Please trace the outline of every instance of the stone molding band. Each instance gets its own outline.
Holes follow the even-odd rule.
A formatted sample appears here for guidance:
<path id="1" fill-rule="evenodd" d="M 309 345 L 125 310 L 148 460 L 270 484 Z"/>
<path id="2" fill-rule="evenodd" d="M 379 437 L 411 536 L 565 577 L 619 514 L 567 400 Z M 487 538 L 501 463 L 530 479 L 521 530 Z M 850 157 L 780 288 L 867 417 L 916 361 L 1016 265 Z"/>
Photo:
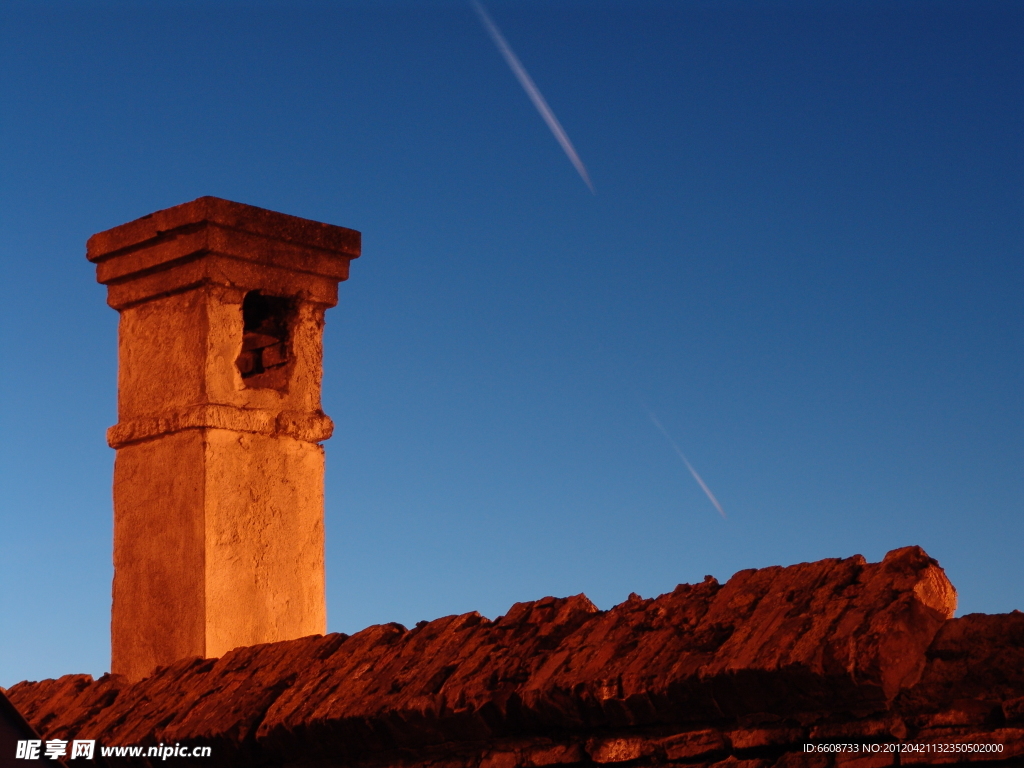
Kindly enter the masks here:
<path id="1" fill-rule="evenodd" d="M 144 417 L 123 421 L 107 429 L 107 443 L 114 449 L 145 440 L 190 429 L 221 429 L 258 434 L 287 436 L 304 442 L 318 443 L 330 438 L 334 426 L 332 420 L 322 412 L 274 411 L 263 409 L 247 409 L 229 405 L 211 404 L 189 407 L 157 416 Z"/>

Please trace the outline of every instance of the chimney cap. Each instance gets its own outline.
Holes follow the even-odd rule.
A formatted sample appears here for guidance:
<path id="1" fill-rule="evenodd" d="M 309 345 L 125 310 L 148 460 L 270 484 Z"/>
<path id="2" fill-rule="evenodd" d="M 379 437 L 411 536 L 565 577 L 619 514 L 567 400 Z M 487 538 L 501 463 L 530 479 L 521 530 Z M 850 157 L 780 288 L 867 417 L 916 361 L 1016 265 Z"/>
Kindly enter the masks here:
<path id="1" fill-rule="evenodd" d="M 214 197 L 202 197 L 190 202 L 164 209 L 92 236 L 88 241 L 86 257 L 97 265 L 97 281 L 109 287 L 108 303 L 117 309 L 206 282 L 261 288 L 268 279 L 282 288 L 293 275 L 289 292 L 300 291 L 300 282 L 313 299 L 332 307 L 336 302 L 336 282 L 347 279 L 350 260 L 360 255 L 361 239 L 360 232 Z"/>
<path id="2" fill-rule="evenodd" d="M 149 214 L 132 221 L 93 235 L 87 242 L 87 258 L 96 264 L 118 254 L 155 240 L 174 236 L 178 230 L 189 229 L 202 224 L 213 224 L 230 229 L 270 238 L 291 244 L 332 252 L 350 259 L 360 256 L 361 235 L 358 231 L 210 196 L 203 197 Z"/>

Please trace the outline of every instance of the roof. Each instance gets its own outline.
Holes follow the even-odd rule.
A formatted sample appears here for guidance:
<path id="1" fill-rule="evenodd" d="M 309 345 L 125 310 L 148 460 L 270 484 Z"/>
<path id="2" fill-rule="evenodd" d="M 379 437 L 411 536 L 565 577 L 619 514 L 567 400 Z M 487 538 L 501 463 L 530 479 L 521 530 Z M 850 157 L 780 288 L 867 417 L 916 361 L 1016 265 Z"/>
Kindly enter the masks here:
<path id="1" fill-rule="evenodd" d="M 874 736 L 890 738 L 946 707 L 955 710 L 965 693 L 987 703 L 949 721 L 1024 718 L 1024 614 L 951 620 L 956 593 L 935 561 L 917 546 L 891 552 L 878 564 L 857 557 L 742 571 L 723 585 L 711 578 L 650 600 L 635 596 L 608 611 L 600 611 L 584 596 L 520 603 L 493 621 L 474 613 L 446 617 L 409 629 L 397 624 L 373 626 L 351 636 L 335 634 L 235 649 L 220 659 L 184 659 L 133 685 L 109 674 L 97 680 L 83 674 L 12 687 L 10 696 L 45 735 L 120 744 L 193 743 L 213 746 L 213 765 L 427 764 L 469 754 L 459 765 L 483 766 L 490 754 L 506 754 L 506 766 L 669 758 L 695 739 L 714 755 L 780 754 L 770 739 L 786 738 L 794 745 L 830 723 L 872 723 Z"/>

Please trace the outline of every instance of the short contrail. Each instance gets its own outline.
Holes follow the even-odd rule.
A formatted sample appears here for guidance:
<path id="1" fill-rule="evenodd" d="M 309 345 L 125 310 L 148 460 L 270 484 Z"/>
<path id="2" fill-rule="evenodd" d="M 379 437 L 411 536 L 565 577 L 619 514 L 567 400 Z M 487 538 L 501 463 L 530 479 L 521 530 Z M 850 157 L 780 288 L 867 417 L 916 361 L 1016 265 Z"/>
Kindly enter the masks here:
<path id="1" fill-rule="evenodd" d="M 539 90 L 492 19 L 478 0 L 471 0 L 482 22 L 515 75 L 571 162 L 592 193 L 596 194 L 586 169 L 561 125 Z"/>
<path id="2" fill-rule="evenodd" d="M 705 483 L 687 459 L 681 450 L 651 410 L 645 404 L 645 407 L 652 422 L 662 433 L 666 438 L 684 463 L 696 481 L 700 486 L 719 513 L 723 519 L 727 519 L 726 514 L 718 501 Z"/>

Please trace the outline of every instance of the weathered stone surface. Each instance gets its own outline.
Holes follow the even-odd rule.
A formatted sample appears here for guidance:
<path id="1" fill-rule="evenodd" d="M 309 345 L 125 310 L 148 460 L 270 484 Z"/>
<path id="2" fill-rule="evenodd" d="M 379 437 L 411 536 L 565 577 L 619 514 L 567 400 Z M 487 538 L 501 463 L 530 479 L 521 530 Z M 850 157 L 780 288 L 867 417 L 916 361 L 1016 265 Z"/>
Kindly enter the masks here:
<path id="1" fill-rule="evenodd" d="M 728 751 L 729 745 L 724 735 L 719 730 L 708 728 L 677 734 L 655 741 L 656 747 L 664 753 L 667 759 L 671 761 L 682 760 L 692 760 Z"/>
<path id="2" fill-rule="evenodd" d="M 945 622 L 926 653 L 926 667 L 920 681 L 912 690 L 906 691 L 900 696 L 899 707 L 905 711 L 935 712 L 942 709 L 953 709 L 954 702 L 981 701 L 1006 702 L 1010 711 L 1016 713 L 1015 699 L 1024 691 L 1024 613 L 1016 611 L 1009 614 L 973 614 Z"/>
<path id="3" fill-rule="evenodd" d="M 735 756 L 731 756 L 726 759 L 708 764 L 708 768 L 770 768 L 772 761 L 764 759 L 742 759 Z"/>
<path id="4" fill-rule="evenodd" d="M 877 718 L 863 718 L 852 723 L 847 719 L 817 724 L 809 731 L 809 740 L 814 742 L 833 741 L 854 738 L 861 741 L 875 741 L 906 737 L 906 728 L 901 718 L 897 714 L 893 713 L 885 717 Z"/>
<path id="5" fill-rule="evenodd" d="M 859 557 L 738 573 L 723 586 L 710 578 L 654 599 L 632 598 L 606 612 L 599 611 L 583 596 L 517 604 L 494 622 L 473 613 L 442 618 L 410 630 L 395 624 L 371 627 L 350 637 L 333 635 L 233 649 L 218 660 L 184 659 L 133 685 L 113 676 L 93 682 L 80 676 L 14 686 L 10 697 L 47 736 L 95 737 L 112 744 L 209 743 L 222 764 L 326 762 L 379 759 L 407 764 L 425 750 L 468 749 L 482 759 L 540 765 L 584 759 L 582 746 L 594 763 L 728 758 L 726 765 L 775 759 L 796 748 L 807 732 L 785 718 L 808 712 L 830 712 L 838 721 L 888 709 L 900 691 L 917 683 L 925 666 L 925 651 L 955 606 L 955 593 L 936 564 L 918 547 L 892 551 L 881 563 L 869 564 Z M 528 740 L 515 747 L 476 747 L 511 738 Z M 567 741 L 539 743 L 555 733 L 580 735 Z"/>
<path id="6" fill-rule="evenodd" d="M 595 738 L 588 742 L 586 751 L 595 763 L 604 764 L 629 762 L 654 755 L 658 752 L 657 746 L 648 738 L 637 736 L 630 737 Z"/>
<path id="7" fill-rule="evenodd" d="M 561 765 L 582 762 L 586 756 L 582 746 L 574 743 L 566 744 L 548 744 L 546 739 L 540 739 L 538 743 L 530 745 L 521 754 L 521 764 L 535 768 L 552 765 Z"/>
<path id="8" fill-rule="evenodd" d="M 10 699 L 26 718 L 40 733 L 50 737 L 58 733 L 78 733 L 81 727 L 110 706 L 127 683 L 123 677 L 106 675 L 97 680 L 88 675 L 68 675 L 56 680 L 45 680 L 39 683 L 22 683 L 13 687 L 8 694 Z M 31 685 L 34 696 L 27 698 L 23 695 L 24 687 Z"/>
<path id="9" fill-rule="evenodd" d="M 795 728 L 773 728 L 771 729 L 744 729 L 728 731 L 726 737 L 734 750 L 741 751 L 771 746 L 782 746 L 798 744 L 806 741 L 807 734 L 804 730 Z"/>

